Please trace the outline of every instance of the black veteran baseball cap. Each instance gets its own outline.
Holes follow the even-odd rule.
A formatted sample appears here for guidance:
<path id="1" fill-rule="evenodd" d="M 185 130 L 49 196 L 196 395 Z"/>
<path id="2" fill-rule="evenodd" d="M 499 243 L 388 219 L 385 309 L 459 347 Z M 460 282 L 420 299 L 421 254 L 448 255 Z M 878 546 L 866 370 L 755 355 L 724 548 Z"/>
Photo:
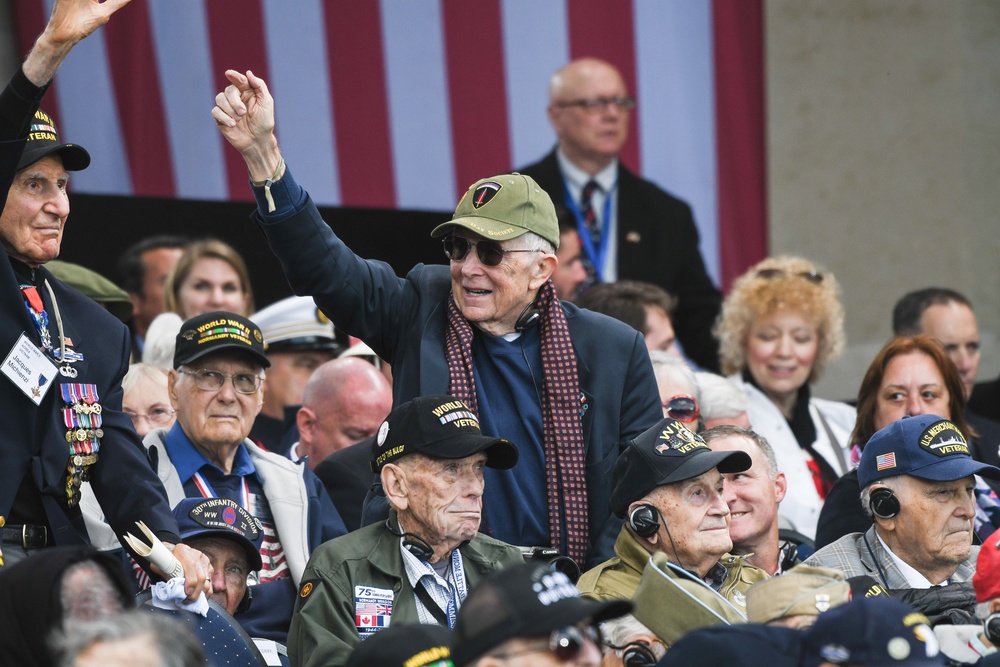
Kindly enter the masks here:
<path id="1" fill-rule="evenodd" d="M 172 511 L 178 523 L 180 536 L 183 541 L 204 537 L 220 537 L 236 542 L 246 553 L 251 571 L 259 571 L 263 565 L 259 549 L 263 539 L 263 530 L 258 520 L 246 510 L 233 500 L 225 498 L 187 498 L 180 501 Z"/>
<path id="2" fill-rule="evenodd" d="M 345 667 L 452 667 L 451 654 L 452 631 L 441 626 L 416 623 L 411 624 L 392 624 L 387 628 L 378 632 L 376 637 L 363 641 L 355 647 L 348 659 Z"/>
<path id="3" fill-rule="evenodd" d="M 452 220 L 437 226 L 430 234 L 436 239 L 452 232 L 455 227 L 463 227 L 484 238 L 496 241 L 513 239 L 527 232 L 533 232 L 552 243 L 555 248 L 559 247 L 560 236 L 557 216 L 551 198 L 530 176 L 514 173 L 480 180 L 470 186 L 458 204 Z"/>
<path id="4" fill-rule="evenodd" d="M 215 311 L 193 317 L 183 323 L 177 336 L 173 364 L 175 369 L 208 355 L 224 350 L 241 350 L 248 353 L 265 368 L 271 365 L 264 352 L 264 341 L 261 329 L 250 320 L 234 313 L 222 311 Z"/>
<path id="5" fill-rule="evenodd" d="M 632 611 L 632 603 L 627 600 L 599 601 L 583 598 L 577 588 L 564 573 L 554 571 L 543 565 L 524 564 L 506 568 L 490 576 L 475 587 L 460 608 L 455 627 L 454 647 L 451 655 L 456 667 L 471 664 L 480 657 L 509 639 L 518 638 L 547 637 L 552 631 L 585 622 L 597 623 L 624 615 Z"/>
<path id="6" fill-rule="evenodd" d="M 67 171 L 79 171 L 87 168 L 90 163 L 89 153 L 82 147 L 78 145 L 60 142 L 58 132 L 52 118 L 40 109 L 35 112 L 28 134 L 27 141 L 17 168 L 20 170 L 54 153 L 59 153 L 64 167 Z"/>
<path id="7" fill-rule="evenodd" d="M 1000 479 L 1000 468 L 973 460 L 965 437 L 952 422 L 935 415 L 919 415 L 900 419 L 877 431 L 864 446 L 858 468 L 858 479 L 862 488 L 879 479 L 904 474 L 931 481 L 953 481 L 977 474 L 994 479 Z"/>
<path id="8" fill-rule="evenodd" d="M 498 469 L 509 469 L 517 463 L 518 452 L 515 446 L 507 440 L 482 435 L 477 417 L 464 402 L 447 395 L 417 397 L 395 408 L 381 425 L 372 446 L 372 458 L 371 465 L 373 472 L 379 472 L 385 464 L 409 454 L 420 453 L 430 457 L 445 459 L 455 459 L 464 458 L 485 451 L 487 457 L 486 466 Z"/>
<path id="9" fill-rule="evenodd" d="M 657 425 L 634 438 L 617 460 L 614 469 L 614 484 L 610 501 L 613 512 L 619 517 L 624 517 L 630 504 L 641 499 L 658 486 L 694 478 L 714 468 L 724 473 L 740 472 L 748 469 L 752 463 L 750 456 L 742 451 L 713 452 L 700 436 L 691 431 L 682 423 L 671 418 L 665 418 Z"/>

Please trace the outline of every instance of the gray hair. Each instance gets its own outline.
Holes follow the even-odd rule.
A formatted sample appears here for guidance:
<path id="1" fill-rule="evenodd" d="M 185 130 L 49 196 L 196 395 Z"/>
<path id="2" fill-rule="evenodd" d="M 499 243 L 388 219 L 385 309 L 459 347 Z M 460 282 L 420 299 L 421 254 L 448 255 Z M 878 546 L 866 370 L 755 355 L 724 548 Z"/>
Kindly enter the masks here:
<path id="1" fill-rule="evenodd" d="M 690 395 L 701 405 L 699 386 L 694 373 L 683 359 L 673 354 L 662 351 L 654 350 L 649 353 L 655 376 L 671 382 L 671 383 L 683 385 L 689 388 Z"/>
<path id="2" fill-rule="evenodd" d="M 106 570 L 93 560 L 85 560 L 73 564 L 63 572 L 60 582 L 60 601 L 63 611 L 63 620 L 67 625 L 115 614 L 124 610 L 122 595 Z"/>
<path id="3" fill-rule="evenodd" d="M 746 395 L 742 389 L 724 377 L 710 372 L 696 372 L 694 373 L 700 392 L 700 410 L 702 418 L 707 420 L 712 419 L 733 418 L 747 411 L 748 405 Z"/>
<path id="4" fill-rule="evenodd" d="M 521 249 L 530 250 L 549 254 L 553 254 L 557 251 L 551 242 L 534 232 L 528 231 L 516 238 L 522 240 L 522 244 Z"/>
<path id="5" fill-rule="evenodd" d="M 150 651 L 155 650 L 159 658 L 158 667 L 203 667 L 206 663 L 201 644 L 185 623 L 167 614 L 134 610 L 70 626 L 64 633 L 55 639 L 55 646 L 60 656 L 59 667 L 73 667 L 78 657 L 97 643 L 121 642 L 133 639 L 142 639 L 146 641 Z"/>
<path id="6" fill-rule="evenodd" d="M 898 490 L 903 476 L 901 475 L 895 475 L 876 480 L 871 482 L 860 491 L 860 500 L 863 510 L 868 518 L 874 521 L 875 517 L 870 505 L 872 488 L 875 485 L 883 486 L 893 490 Z"/>
<path id="7" fill-rule="evenodd" d="M 135 363 L 130 366 L 122 381 L 121 385 L 124 393 L 127 394 L 143 379 L 162 382 L 164 387 L 166 387 L 168 375 L 168 370 L 160 366 L 148 363 Z"/>
<path id="8" fill-rule="evenodd" d="M 730 437 L 742 437 L 753 442 L 764 455 L 770 479 L 775 480 L 779 472 L 776 456 L 773 448 L 765 437 L 749 429 L 734 425 L 720 425 L 707 430 L 699 434 L 708 445 L 714 440 Z"/>
<path id="9" fill-rule="evenodd" d="M 605 621 L 600 624 L 601 634 L 607 642 L 616 646 L 623 647 L 632 642 L 636 641 L 638 637 L 646 635 L 657 636 L 654 632 L 639 621 L 631 613 L 620 617 Z M 663 658 L 666 653 L 666 646 L 657 642 L 647 646 L 658 660 Z M 614 649 L 606 645 L 602 647 L 602 652 L 606 655 L 613 651 L 620 659 L 625 651 L 621 649 Z"/>

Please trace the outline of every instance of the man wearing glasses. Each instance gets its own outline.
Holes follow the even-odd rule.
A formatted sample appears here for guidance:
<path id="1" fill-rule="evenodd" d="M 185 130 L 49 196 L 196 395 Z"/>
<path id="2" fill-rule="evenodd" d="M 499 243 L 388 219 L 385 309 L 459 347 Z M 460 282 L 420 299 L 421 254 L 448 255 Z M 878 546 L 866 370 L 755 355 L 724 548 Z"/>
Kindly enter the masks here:
<path id="1" fill-rule="evenodd" d="M 511 545 L 554 547 L 581 564 L 598 562 L 609 555 L 620 524 L 608 510 L 611 468 L 621 445 L 659 420 L 660 408 L 648 354 L 640 334 L 618 322 L 559 301 L 550 279 L 557 265 L 558 221 L 550 198 L 532 179 L 515 173 L 475 182 L 460 200 L 453 219 L 433 229 L 432 236 L 442 237 L 449 267 L 419 265 L 400 279 L 388 264 L 360 259 L 337 238 L 285 166 L 275 139 L 273 101 L 262 79 L 230 70 L 226 73 L 232 85 L 217 96 L 213 117 L 226 139 L 241 152 L 249 168 L 258 201 L 257 218 L 295 293 L 313 296 L 337 328 L 359 337 L 393 367 L 395 404 L 423 395 L 450 394 L 466 403 L 479 420 L 484 434 L 518 442 L 521 456 L 515 471 L 487 470 L 482 531 Z"/>
<path id="2" fill-rule="evenodd" d="M 253 581 L 255 603 L 240 620 L 249 633 L 284 642 L 296 590 L 312 551 L 325 541 L 346 533 L 345 526 L 317 477 L 305 466 L 296 464 L 284 457 L 258 448 L 247 436 L 262 405 L 261 383 L 268 365 L 260 328 L 247 318 L 228 312 L 217 311 L 187 319 L 177 336 L 173 365 L 168 380 L 169 401 L 176 412 L 176 423 L 169 429 L 154 429 L 143 440 L 173 507 L 185 498 L 230 498 L 258 519 L 263 526 L 262 568 Z M 275 614 L 275 609 L 284 609 L 284 614 Z"/>
<path id="3" fill-rule="evenodd" d="M 559 140 L 556 148 L 540 161 L 520 169 L 549 193 L 556 205 L 568 208 L 576 216 L 592 282 L 613 282 L 624 278 L 656 284 L 679 299 L 673 326 L 687 356 L 704 368 L 718 372 L 718 345 L 710 330 L 721 308 L 722 297 L 706 271 L 699 247 L 699 238 L 690 207 L 652 183 L 637 176 L 620 163 L 618 156 L 628 137 L 630 114 L 636 104 L 619 72 L 607 62 L 590 58 L 569 62 L 550 79 L 548 116 Z"/>
<path id="4" fill-rule="evenodd" d="M 623 616 L 631 611 L 632 603 L 626 600 L 595 601 L 583 598 L 566 575 L 543 566 L 526 564 L 505 569 L 487 579 L 472 591 L 458 614 L 451 657 L 455 667 L 501 667 L 507 665 L 563 665 L 577 667 L 598 667 L 602 661 L 600 623 Z"/>

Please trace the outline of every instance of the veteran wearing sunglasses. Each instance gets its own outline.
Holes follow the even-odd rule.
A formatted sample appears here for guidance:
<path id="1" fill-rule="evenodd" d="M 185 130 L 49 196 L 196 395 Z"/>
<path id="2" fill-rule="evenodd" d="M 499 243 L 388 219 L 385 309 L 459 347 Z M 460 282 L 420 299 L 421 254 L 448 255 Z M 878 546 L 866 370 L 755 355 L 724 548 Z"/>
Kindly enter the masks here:
<path id="1" fill-rule="evenodd" d="M 609 557 L 619 525 L 608 509 L 612 465 L 623 443 L 658 421 L 661 413 L 655 381 L 642 337 L 627 325 L 559 301 L 550 279 L 558 263 L 559 228 L 551 198 L 531 178 L 513 173 L 480 180 L 462 196 L 452 219 L 436 227 L 431 234 L 442 239 L 448 266 L 418 265 L 402 279 L 386 264 L 359 258 L 337 238 L 285 164 L 274 136 L 274 103 L 263 80 L 231 70 L 226 73 L 231 85 L 216 97 L 213 118 L 228 141 L 241 152 L 248 166 L 258 205 L 256 217 L 296 294 L 313 296 L 338 329 L 360 338 L 393 367 L 395 405 L 428 394 L 450 394 L 465 402 L 479 418 L 483 433 L 519 442 L 520 462 L 512 471 L 487 469 L 483 521 L 495 538 L 521 546 L 552 546 L 582 565 Z"/>
<path id="2" fill-rule="evenodd" d="M 262 405 L 261 382 L 270 363 L 265 355 L 261 329 L 248 319 L 230 312 L 217 311 L 189 318 L 177 334 L 173 365 L 168 378 L 168 394 L 177 419 L 170 429 L 158 428 L 148 433 L 143 441 L 173 508 L 185 498 L 228 498 L 243 507 L 262 524 L 261 571 L 252 577 L 254 604 L 241 615 L 241 624 L 251 635 L 275 638 L 288 631 L 296 590 L 312 551 L 323 542 L 346 533 L 346 528 L 322 485 L 309 468 L 258 447 L 247 436 Z"/>
<path id="3" fill-rule="evenodd" d="M 844 347 L 843 311 L 836 279 L 830 272 L 821 272 L 813 263 L 800 257 L 784 256 L 765 259 L 737 279 L 724 303 L 718 328 L 722 371 L 743 388 L 748 401 L 747 413 L 753 430 L 766 438 L 775 451 L 778 468 L 786 474 L 788 496 L 796 501 L 782 504 L 778 513 L 799 532 L 813 539 L 824 499 L 836 480 L 850 469 L 850 435 L 856 420 L 856 410 L 847 404 L 813 397 L 809 386 L 818 379 L 827 364 L 839 357 Z"/>

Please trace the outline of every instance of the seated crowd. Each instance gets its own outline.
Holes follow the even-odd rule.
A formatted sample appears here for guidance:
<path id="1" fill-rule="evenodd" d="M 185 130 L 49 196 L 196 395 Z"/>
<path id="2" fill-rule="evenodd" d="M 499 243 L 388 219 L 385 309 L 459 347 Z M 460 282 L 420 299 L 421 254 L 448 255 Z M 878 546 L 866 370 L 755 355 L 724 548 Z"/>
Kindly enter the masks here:
<path id="1" fill-rule="evenodd" d="M 813 397 L 811 386 L 844 349 L 844 314 L 835 277 L 806 258 L 767 257 L 737 279 L 725 300 L 707 277 L 695 242 L 685 268 L 653 285 L 633 247 L 653 209 L 679 211 L 670 240 L 694 232 L 687 205 L 627 171 L 617 160 L 634 102 L 615 68 L 593 58 L 574 61 L 552 76 L 550 116 L 559 145 L 539 164 L 475 182 L 432 236 L 441 238 L 448 265 L 420 265 L 401 278 L 386 264 L 357 257 L 335 234 L 281 156 L 275 134 L 274 101 L 263 79 L 230 69 L 211 115 L 223 136 L 245 160 L 257 206 L 254 217 L 297 294 L 257 311 L 244 259 L 222 240 L 151 237 L 130 248 L 120 262 L 130 330 L 70 290 L 85 272 L 50 273 L 60 240 L 20 234 L 19 206 L 66 220 L 65 171 L 87 168 L 90 157 L 81 147 L 63 143 L 38 103 L 63 57 L 129 0 L 56 0 L 46 29 L 0 99 L 0 170 L 9 185 L 0 231 L 20 293 L 0 311 L 27 332 L 12 355 L 17 364 L 74 379 L 47 393 L 45 377 L 3 383 L 3 400 L 33 402 L 11 425 L 0 559 L 0 663 L 24 665 L 398 665 L 402 667 L 536 665 L 770 665 L 774 666 L 1000 664 L 1000 427 L 978 398 L 979 335 L 971 304 L 960 293 L 935 287 L 906 294 L 892 312 L 895 337 L 874 357 L 852 404 Z M 607 122 L 610 146 L 588 135 L 586 121 Z M 609 260 L 601 234 L 623 240 Z M 125 299 L 105 285 L 95 301 Z M 90 365 L 123 366 L 119 374 L 88 369 Z"/>

